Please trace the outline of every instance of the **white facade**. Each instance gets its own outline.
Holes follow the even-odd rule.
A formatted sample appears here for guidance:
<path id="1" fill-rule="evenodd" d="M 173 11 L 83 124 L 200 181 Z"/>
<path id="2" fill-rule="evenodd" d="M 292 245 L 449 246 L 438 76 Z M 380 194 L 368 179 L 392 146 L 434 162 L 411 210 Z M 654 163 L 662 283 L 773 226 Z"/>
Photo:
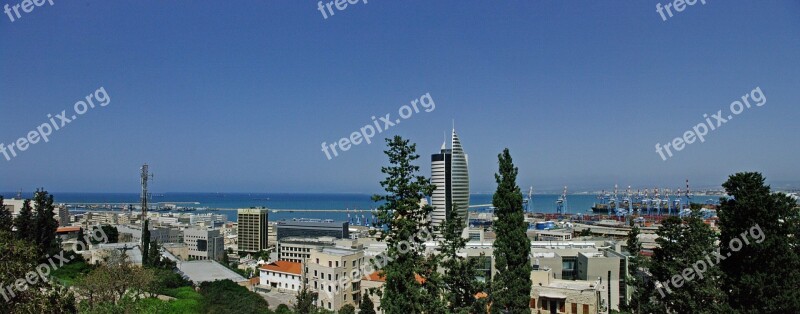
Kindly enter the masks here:
<path id="1" fill-rule="evenodd" d="M 301 274 L 302 264 L 298 263 L 282 261 L 279 261 L 274 263 L 263 265 L 260 269 L 260 285 L 262 286 L 276 288 L 281 290 L 300 291 L 302 287 L 302 276 Z"/>
<path id="2" fill-rule="evenodd" d="M 468 157 L 463 150 L 461 142 L 453 128 L 451 140 L 451 149 L 446 149 L 446 143 L 443 143 L 441 153 L 432 155 L 432 170 L 431 183 L 437 186 L 431 198 L 434 209 L 431 215 L 431 221 L 434 227 L 440 227 L 446 219 L 451 206 L 453 206 L 462 218 L 466 220 L 468 215 L 469 197 Z"/>

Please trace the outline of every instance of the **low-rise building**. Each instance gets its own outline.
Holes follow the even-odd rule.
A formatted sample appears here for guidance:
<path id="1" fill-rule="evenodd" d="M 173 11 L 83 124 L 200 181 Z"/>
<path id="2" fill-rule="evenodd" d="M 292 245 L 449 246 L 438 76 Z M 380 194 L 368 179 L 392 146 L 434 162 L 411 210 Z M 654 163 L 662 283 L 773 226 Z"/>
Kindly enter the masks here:
<path id="1" fill-rule="evenodd" d="M 285 261 L 278 261 L 262 265 L 260 268 L 260 285 L 264 287 L 269 287 L 275 289 L 293 291 L 300 291 L 302 287 L 302 272 L 303 268 L 301 263 Z"/>
<path id="2" fill-rule="evenodd" d="M 541 268 L 531 272 L 531 279 L 532 283 L 531 292 L 531 297 L 529 305 L 532 313 L 539 314 L 561 313 L 568 314 L 588 314 L 607 313 L 606 304 L 604 282 L 600 279 L 594 281 L 574 280 L 567 280 L 555 279 L 555 274 L 549 269 L 545 268 Z"/>

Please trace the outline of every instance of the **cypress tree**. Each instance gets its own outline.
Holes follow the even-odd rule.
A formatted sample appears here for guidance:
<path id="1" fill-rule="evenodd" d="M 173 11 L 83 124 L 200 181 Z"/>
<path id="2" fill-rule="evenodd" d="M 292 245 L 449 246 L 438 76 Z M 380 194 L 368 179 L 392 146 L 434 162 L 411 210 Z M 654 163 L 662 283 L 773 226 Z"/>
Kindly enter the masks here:
<path id="1" fill-rule="evenodd" d="M 482 283 L 476 279 L 478 275 L 477 268 L 479 259 L 461 257 L 457 253 L 466 247 L 467 239 L 462 237 L 462 232 L 465 227 L 464 217 L 460 217 L 456 210 L 450 210 L 442 232 L 443 240 L 441 244 L 441 249 L 442 265 L 445 269 L 443 281 L 445 289 L 444 293 L 448 304 L 448 309 L 449 313 L 470 313 L 476 301 L 475 295 L 484 289 Z"/>
<path id="2" fill-rule="evenodd" d="M 498 186 L 493 198 L 493 205 L 497 219 L 494 224 L 497 237 L 494 243 L 494 254 L 497 273 L 492 282 L 492 313 L 498 313 L 504 312 L 517 313 L 530 312 L 529 305 L 531 286 L 530 276 L 532 269 L 530 261 L 530 241 L 526 235 L 527 225 L 524 219 L 522 194 L 516 182 L 518 170 L 514 165 L 507 147 L 499 157 L 499 173 L 494 175 Z"/>
<path id="3" fill-rule="evenodd" d="M 641 255 L 642 245 L 638 238 L 640 231 L 639 227 L 633 226 L 628 235 L 626 243 L 627 249 L 630 255 L 628 259 L 628 276 L 625 283 L 633 289 L 630 302 L 623 307 L 633 313 L 644 313 L 645 308 L 642 307 L 647 305 L 652 294 L 653 288 L 648 286 L 644 276 L 643 268 L 646 268 L 646 262 L 645 257 Z"/>
<path id="4" fill-rule="evenodd" d="M 733 308 L 745 313 L 797 313 L 800 309 L 800 233 L 799 210 L 795 201 L 781 193 L 772 193 L 763 176 L 755 171 L 732 174 L 723 186 L 732 199 L 722 200 L 719 212 L 720 243 L 721 255 L 727 257 L 719 263 L 725 277 L 723 289 L 729 292 L 727 301 Z M 731 248 L 738 248 L 737 241 L 742 247 L 736 252 Z"/>
<path id="5" fill-rule="evenodd" d="M 387 314 L 404 313 L 439 313 L 443 307 L 441 297 L 435 292 L 439 290 L 437 279 L 424 277 L 431 273 L 431 265 L 424 256 L 425 252 L 424 242 L 431 235 L 429 215 L 433 209 L 430 205 L 421 206 L 421 200 L 431 196 L 435 188 L 426 177 L 416 175 L 420 168 L 412 163 L 420 157 L 415 153 L 416 145 L 396 135 L 393 139 L 387 139 L 388 149 L 384 152 L 389 158 L 390 166 L 381 168 L 382 173 L 387 175 L 386 179 L 380 182 L 387 194 L 373 196 L 374 201 L 383 203 L 377 210 L 376 225 L 385 228 L 377 238 L 387 244 L 387 252 L 386 264 L 382 269 L 385 275 L 386 281 L 380 304 Z M 422 276 L 422 282 L 416 281 L 416 275 Z"/>
<path id="6" fill-rule="evenodd" d="M 35 235 L 35 231 L 33 211 L 30 204 L 30 200 L 27 199 L 23 201 L 23 205 L 18 215 L 14 220 L 14 226 L 17 229 L 16 234 L 17 239 L 29 241 L 35 243 L 36 240 Z"/>
<path id="7" fill-rule="evenodd" d="M 4 231 L 10 233 L 13 227 L 13 215 L 9 209 L 4 206 L 4 198 L 0 195 L 0 231 Z"/>
<path id="8" fill-rule="evenodd" d="M 144 225 L 143 223 L 142 238 L 142 250 L 143 262 L 143 266 L 149 266 L 148 259 L 146 258 L 150 256 L 149 248 L 150 250 L 150 240 L 149 221 L 145 218 Z"/>
<path id="9" fill-rule="evenodd" d="M 56 233 L 58 226 L 58 221 L 54 218 L 55 214 L 55 209 L 53 205 L 53 196 L 43 189 L 37 189 L 37 190 L 34 196 L 34 204 L 36 213 L 34 227 L 35 225 L 36 242 L 39 248 L 40 254 L 46 255 L 55 253 L 58 249 L 56 239 Z"/>
<path id="10" fill-rule="evenodd" d="M 376 314 L 375 310 L 374 309 L 374 303 L 373 303 L 369 294 L 365 294 L 359 307 L 359 314 Z"/>

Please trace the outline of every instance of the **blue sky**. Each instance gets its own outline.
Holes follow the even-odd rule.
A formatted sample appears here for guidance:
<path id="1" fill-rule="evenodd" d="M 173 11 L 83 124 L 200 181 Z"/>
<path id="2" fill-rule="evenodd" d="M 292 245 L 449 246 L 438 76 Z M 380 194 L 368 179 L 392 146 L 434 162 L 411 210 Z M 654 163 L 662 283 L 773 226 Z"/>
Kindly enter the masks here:
<path id="1" fill-rule="evenodd" d="M 377 192 L 386 160 L 382 142 L 358 145 L 328 161 L 321 149 L 321 142 L 333 142 L 372 122 L 370 116 L 395 115 L 399 107 L 429 92 L 437 105 L 431 113 L 420 112 L 384 133 L 383 137 L 399 134 L 417 143 L 422 174 L 430 175 L 430 155 L 438 150 L 453 121 L 469 156 L 472 192 L 492 192 L 497 153 L 508 146 L 520 170 L 519 185 L 544 191 L 568 184 L 572 189 L 611 188 L 615 183 L 643 188 L 656 186 L 678 188 L 687 177 L 695 186 L 718 186 L 731 172 L 761 170 L 774 185 L 800 182 L 797 164 L 800 100 L 800 1 L 715 1 L 691 6 L 664 22 L 655 10 L 657 1 L 373 1 L 352 5 L 324 20 L 314 1 L 55 1 L 12 21 L 0 15 L 0 143 L 9 144 L 75 103 L 102 86 L 112 98 L 110 105 L 93 109 L 8 162 L 0 155 L 0 191 L 30 190 L 40 186 L 59 192 L 137 192 L 139 166 L 147 161 L 155 174 L 154 191 L 219 192 Z M 655 143 L 665 144 L 758 86 L 766 93 L 767 105 L 750 109 L 664 162 L 654 150 Z"/>

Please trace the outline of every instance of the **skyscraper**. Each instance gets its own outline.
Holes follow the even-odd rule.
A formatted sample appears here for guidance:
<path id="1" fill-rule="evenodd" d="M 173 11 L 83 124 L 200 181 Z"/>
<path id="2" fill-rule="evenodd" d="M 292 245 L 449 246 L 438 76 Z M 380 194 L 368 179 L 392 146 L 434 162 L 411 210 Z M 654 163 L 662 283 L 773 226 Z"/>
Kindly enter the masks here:
<path id="1" fill-rule="evenodd" d="M 469 203 L 469 190 L 468 157 L 464 152 L 459 139 L 453 128 L 451 140 L 451 149 L 447 148 L 446 142 L 442 143 L 441 153 L 431 155 L 432 169 L 432 176 L 431 181 L 436 187 L 431 198 L 434 209 L 431 215 L 432 226 L 437 227 L 441 226 L 446 219 L 451 208 L 455 209 L 459 213 L 460 217 L 466 221 Z"/>
<path id="2" fill-rule="evenodd" d="M 268 213 L 267 209 L 252 209 L 238 209 L 238 238 L 237 240 L 239 252 L 258 252 L 267 248 L 268 230 Z"/>

